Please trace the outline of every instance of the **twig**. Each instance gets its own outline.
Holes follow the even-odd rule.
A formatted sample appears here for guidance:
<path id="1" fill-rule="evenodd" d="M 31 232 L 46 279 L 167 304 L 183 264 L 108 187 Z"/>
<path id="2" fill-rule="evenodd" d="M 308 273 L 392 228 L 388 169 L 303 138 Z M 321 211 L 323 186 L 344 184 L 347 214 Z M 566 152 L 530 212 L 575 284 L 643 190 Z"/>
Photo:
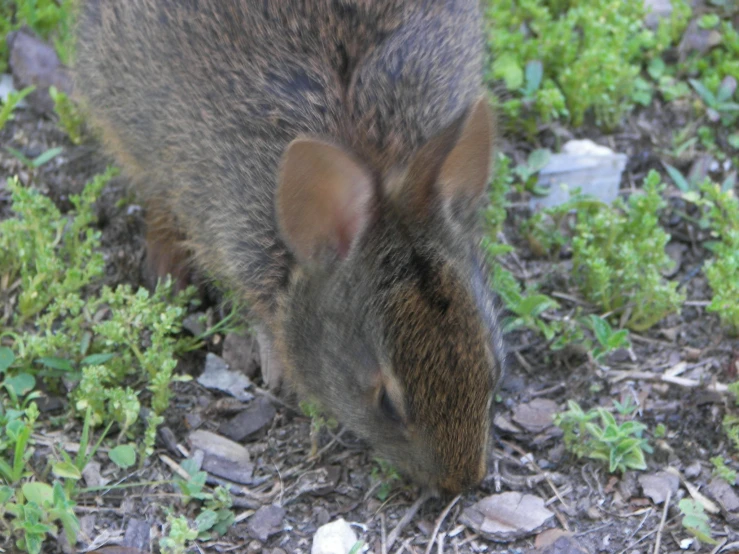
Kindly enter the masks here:
<path id="1" fill-rule="evenodd" d="M 716 546 L 711 552 L 711 554 L 719 554 L 728 541 L 728 539 L 724 537 L 723 541 L 716 545 Z M 736 543 L 737 546 L 739 546 L 739 543 Z"/>
<path id="2" fill-rule="evenodd" d="M 669 505 L 671 498 L 671 490 L 668 489 L 664 505 L 663 513 L 657 533 L 655 541 L 654 554 L 659 554 L 661 543 L 662 534 L 665 524 L 667 516 Z"/>
<path id="3" fill-rule="evenodd" d="M 624 554 L 627 552 L 631 551 L 639 544 L 645 540 L 650 537 L 658 531 L 658 529 L 653 529 L 627 547 L 618 552 L 617 554 Z M 671 522 L 680 516 L 674 516 L 668 521 Z"/>
<path id="4" fill-rule="evenodd" d="M 388 550 L 391 549 L 394 544 L 403 530 L 418 512 L 423 504 L 432 497 L 431 493 L 429 491 L 425 491 L 417 501 L 411 506 L 388 536 L 387 545 Z"/>
<path id="5" fill-rule="evenodd" d="M 459 500 L 461 497 L 461 495 L 457 495 L 445 508 L 437 519 L 436 523 L 424 554 L 430 554 L 431 551 L 441 526 L 443 523 L 449 512 Z"/>
<path id="6" fill-rule="evenodd" d="M 380 513 L 381 533 L 381 550 L 382 554 L 387 554 L 387 542 L 386 531 L 385 518 L 384 513 Z"/>

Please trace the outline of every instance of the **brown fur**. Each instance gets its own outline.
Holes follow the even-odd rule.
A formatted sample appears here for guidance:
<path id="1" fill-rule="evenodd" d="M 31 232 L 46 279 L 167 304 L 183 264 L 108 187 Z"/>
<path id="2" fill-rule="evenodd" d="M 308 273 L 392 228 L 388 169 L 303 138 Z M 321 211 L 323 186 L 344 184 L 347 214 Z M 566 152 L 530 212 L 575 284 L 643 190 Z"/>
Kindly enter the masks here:
<path id="1" fill-rule="evenodd" d="M 275 351 L 290 380 L 302 393 L 314 397 L 373 445 L 379 453 L 424 485 L 453 493 L 475 485 L 484 477 L 493 390 L 502 373 L 502 350 L 492 298 L 480 258 L 477 213 L 488 177 L 493 129 L 489 109 L 480 99 L 482 62 L 481 13 L 475 0 L 83 0 L 75 71 L 76 93 L 85 101 L 106 142 L 137 185 L 153 215 L 149 245 L 154 267 L 183 276 L 183 237 L 197 264 L 247 299 L 275 341 Z"/>

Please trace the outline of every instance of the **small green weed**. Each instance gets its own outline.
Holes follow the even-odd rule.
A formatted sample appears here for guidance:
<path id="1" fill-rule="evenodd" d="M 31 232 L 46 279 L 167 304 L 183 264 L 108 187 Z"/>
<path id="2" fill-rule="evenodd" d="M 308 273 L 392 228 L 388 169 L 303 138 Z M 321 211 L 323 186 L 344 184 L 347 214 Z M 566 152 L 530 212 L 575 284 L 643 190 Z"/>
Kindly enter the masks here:
<path id="1" fill-rule="evenodd" d="M 14 91 L 9 93 L 7 98 L 0 109 L 0 130 L 2 130 L 8 121 L 13 119 L 13 113 L 18 104 L 36 88 L 32 86 L 19 91 Z"/>
<path id="2" fill-rule="evenodd" d="M 84 123 L 84 119 L 77 107 L 69 98 L 66 94 L 58 90 L 52 86 L 49 90 L 50 95 L 54 102 L 54 109 L 59 119 L 59 123 L 61 127 L 67 134 L 73 144 L 80 144 L 82 140 L 82 131 Z"/>
<path id="3" fill-rule="evenodd" d="M 379 459 L 375 459 L 375 464 L 372 469 L 370 477 L 372 481 L 378 483 L 375 493 L 375 497 L 382 502 L 385 502 L 396 484 L 401 481 L 401 477 L 397 470 L 386 461 Z"/>
<path id="4" fill-rule="evenodd" d="M 323 408 L 318 404 L 312 401 L 300 401 L 299 406 L 304 415 L 311 419 L 311 428 L 310 432 L 311 442 L 311 449 L 309 457 L 316 456 L 318 449 L 318 440 L 321 430 L 325 427 L 331 430 L 338 428 L 338 422 L 332 417 L 327 417 L 324 412 Z"/>
<path id="5" fill-rule="evenodd" d="M 699 540 L 705 543 L 714 545 L 719 543 L 712 537 L 709 519 L 702 505 L 694 499 L 684 498 L 679 502 L 678 507 L 683 515 L 682 524 L 685 529 Z"/>
<path id="6" fill-rule="evenodd" d="M 28 170 L 35 170 L 49 162 L 63 152 L 63 147 L 58 147 L 52 148 L 45 151 L 35 158 L 31 159 L 18 150 L 11 147 L 6 147 L 6 150 L 25 165 Z"/>
<path id="7" fill-rule="evenodd" d="M 573 270 L 577 282 L 586 298 L 607 312 L 620 315 L 622 325 L 636 331 L 648 329 L 670 313 L 678 312 L 685 296 L 677 292 L 677 283 L 666 281 L 661 274 L 672 264 L 664 249 L 670 237 L 659 225 L 658 212 L 665 205 L 660 193 L 664 187 L 657 172 L 653 171 L 645 178 L 643 191 L 632 195 L 627 204 L 618 200 L 613 207 L 598 203 L 592 204 L 590 209 L 578 211 L 572 244 L 573 252 Z"/>
<path id="8" fill-rule="evenodd" d="M 700 81 L 696 79 L 689 79 L 691 85 L 698 94 L 706 107 L 708 119 L 713 122 L 721 121 L 723 125 L 728 126 L 732 125 L 739 116 L 739 103 L 734 102 L 732 98 L 736 89 L 736 79 L 733 77 L 729 77 L 722 80 L 716 92 L 712 92 L 709 88 Z"/>
<path id="9" fill-rule="evenodd" d="M 647 469 L 644 454 L 653 452 L 647 441 L 643 436 L 646 426 L 638 421 L 629 420 L 619 424 L 611 413 L 603 408 L 599 408 L 584 412 L 577 402 L 569 400 L 567 411 L 556 415 L 554 422 L 564 431 L 565 447 L 579 458 L 585 457 L 606 462 L 610 473 Z"/>
<path id="10" fill-rule="evenodd" d="M 628 348 L 630 345 L 628 330 L 624 329 L 618 330 L 613 329 L 606 319 L 593 314 L 589 316 L 589 322 L 598 344 L 592 350 L 593 358 L 597 361 L 601 359 L 609 353 L 621 348 Z"/>
<path id="11" fill-rule="evenodd" d="M 0 222 L 0 281 L 14 284 L 12 310 L 0 316 L 0 338 L 6 346 L 0 346 L 0 385 L 7 394 L 0 406 L 0 473 L 13 499 L 6 511 L 13 516 L 13 531 L 19 538 L 18 547 L 35 553 L 58 522 L 71 536 L 76 520 L 71 506 L 82 471 L 113 425 L 118 427 L 118 443 L 109 451 L 112 462 L 124 469 L 143 463 L 153 450 L 157 429 L 169 404 L 171 382 L 181 378 L 175 375 L 176 354 L 192 347 L 192 339 L 179 338 L 181 323 L 193 291 L 171 296 L 169 283 L 162 283 L 153 294 L 145 289 L 134 290 L 129 286 L 101 287 L 104 263 L 100 250 L 100 232 L 94 228 L 94 202 L 103 187 L 116 172 L 110 170 L 89 182 L 80 194 L 69 197 L 73 209 L 62 215 L 50 199 L 32 188 L 21 186 L 16 178 L 8 181 L 13 216 Z M 33 450 L 32 437 L 38 412 L 32 400 L 37 397 L 36 384 L 42 378 L 48 390 L 60 389 L 62 377 L 67 385 L 77 383 L 70 395 L 73 412 L 84 415 L 84 426 L 78 454 L 74 459 L 62 450 L 49 466 L 56 480 L 53 484 L 33 480 L 30 463 Z M 202 530 L 219 530 L 230 521 L 222 510 L 225 501 L 220 497 L 205 507 L 218 515 L 214 521 L 209 511 L 198 524 Z M 132 433 L 144 405 L 149 409 L 143 436 L 134 444 L 121 440 L 126 436 L 143 435 Z M 90 452 L 89 445 L 90 428 L 102 425 L 106 428 Z M 44 498 L 31 497 L 29 491 Z"/>
<path id="12" fill-rule="evenodd" d="M 733 486 L 736 482 L 737 476 L 737 472 L 726 465 L 725 459 L 721 456 L 717 456 L 710 459 L 710 460 L 714 467 L 714 475 L 715 475 L 721 478 L 731 485 Z"/>
<path id="13" fill-rule="evenodd" d="M 739 334 L 739 252 L 739 201 L 730 187 L 724 189 L 718 185 L 707 181 L 700 188 L 701 194 L 686 195 L 687 198 L 702 206 L 711 229 L 717 239 L 705 245 L 714 253 L 714 258 L 705 263 L 704 270 L 705 274 L 713 293 L 712 301 L 706 310 L 716 313 L 733 334 Z"/>
<path id="14" fill-rule="evenodd" d="M 489 201 L 484 214 L 485 221 L 491 237 L 496 237 L 502 230 L 507 217 L 507 208 L 508 204 L 507 197 L 513 181 L 513 174 L 510 166 L 511 162 L 510 158 L 501 153 L 498 153 L 496 159 L 488 197 Z"/>
<path id="15" fill-rule="evenodd" d="M 159 539 L 159 546 L 164 554 L 185 554 L 187 551 L 187 545 L 198 538 L 198 530 L 195 528 L 191 528 L 186 517 L 182 516 L 177 517 L 171 516 L 168 518 L 169 530 L 169 534 Z"/>
<path id="16" fill-rule="evenodd" d="M 202 509 L 195 520 L 196 528 L 198 533 L 195 537 L 203 541 L 212 538 L 212 533 L 221 536 L 225 534 L 234 521 L 234 515 L 231 510 L 232 502 L 231 496 L 227 489 L 219 486 L 212 493 L 205 490 L 205 484 L 207 477 L 207 472 L 199 471 L 195 462 L 188 459 L 181 464 L 190 477 L 187 481 L 180 478 L 175 480 L 181 492 L 183 505 L 195 500 L 202 504 Z"/>

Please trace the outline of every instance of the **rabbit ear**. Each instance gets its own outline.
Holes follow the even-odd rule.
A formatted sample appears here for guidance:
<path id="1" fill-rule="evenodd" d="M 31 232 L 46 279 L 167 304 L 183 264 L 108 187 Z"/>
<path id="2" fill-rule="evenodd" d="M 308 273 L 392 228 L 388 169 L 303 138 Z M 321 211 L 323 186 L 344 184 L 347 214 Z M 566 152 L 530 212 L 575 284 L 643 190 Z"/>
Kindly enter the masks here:
<path id="1" fill-rule="evenodd" d="M 481 96 L 473 105 L 469 111 L 459 136 L 454 146 L 443 162 L 436 183 L 440 194 L 454 205 L 459 201 L 466 202 L 474 202 L 483 194 L 489 181 L 492 158 L 493 137 L 494 133 L 492 113 L 486 98 Z"/>
<path id="2" fill-rule="evenodd" d="M 328 143 L 311 139 L 296 139 L 288 147 L 284 156 L 279 178 L 276 201 L 277 218 L 284 240 L 302 262 L 314 260 L 328 251 L 333 253 L 341 259 L 347 256 L 353 243 L 367 224 L 373 190 L 373 181 L 369 172 L 344 150 Z"/>
<path id="3" fill-rule="evenodd" d="M 405 175 L 387 184 L 386 192 L 401 205 L 405 206 L 418 215 L 425 216 L 438 198 L 452 208 L 452 213 L 457 214 L 460 209 L 469 212 L 484 191 L 489 179 L 494 131 L 492 113 L 485 97 L 480 97 L 465 113 L 422 146 L 412 159 Z"/>

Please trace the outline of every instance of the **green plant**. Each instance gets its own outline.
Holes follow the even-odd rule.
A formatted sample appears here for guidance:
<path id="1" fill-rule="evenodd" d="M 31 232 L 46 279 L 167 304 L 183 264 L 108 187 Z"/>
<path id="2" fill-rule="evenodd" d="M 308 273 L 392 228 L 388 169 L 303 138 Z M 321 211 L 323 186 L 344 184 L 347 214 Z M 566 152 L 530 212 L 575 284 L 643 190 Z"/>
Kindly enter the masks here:
<path id="1" fill-rule="evenodd" d="M 205 482 L 207 478 L 207 472 L 199 471 L 194 461 L 188 459 L 181 464 L 190 477 L 186 480 L 179 478 L 175 481 L 182 493 L 182 503 L 186 504 L 192 501 L 203 503 L 203 508 L 195 520 L 196 528 L 198 533 L 195 537 L 204 540 L 211 538 L 211 533 L 215 533 L 220 536 L 225 534 L 234 521 L 234 515 L 231 510 L 232 502 L 231 496 L 228 490 L 219 486 L 212 493 L 205 491 Z"/>
<path id="2" fill-rule="evenodd" d="M 28 158 L 20 151 L 10 147 L 6 147 L 6 150 L 20 161 L 29 169 L 35 170 L 49 162 L 63 152 L 63 147 L 58 147 L 52 148 L 47 150 L 38 156 L 32 159 Z"/>
<path id="3" fill-rule="evenodd" d="M 338 422 L 332 417 L 326 417 L 322 407 L 313 401 L 301 401 L 298 405 L 304 414 L 311 419 L 311 428 L 310 432 L 311 442 L 311 449 L 309 457 L 315 456 L 318 450 L 318 438 L 322 429 L 325 427 L 333 430 L 338 426 Z"/>
<path id="4" fill-rule="evenodd" d="M 700 81 L 696 79 L 690 79 L 689 82 L 706 106 L 708 119 L 713 122 L 721 121 L 726 126 L 732 125 L 736 120 L 739 113 L 739 104 L 731 100 L 736 89 L 736 79 L 733 77 L 728 77 L 722 80 L 715 94 L 706 86 Z"/>
<path id="5" fill-rule="evenodd" d="M 375 464 L 372 469 L 370 476 L 371 480 L 378 483 L 375 493 L 375 497 L 382 502 L 386 501 L 396 483 L 401 481 L 400 475 L 395 468 L 385 461 L 380 459 L 374 459 Z"/>
<path id="6" fill-rule="evenodd" d="M 568 410 L 555 416 L 554 423 L 564 431 L 565 447 L 579 458 L 585 457 L 606 462 L 610 473 L 647 469 L 644 454 L 653 452 L 647 441 L 642 435 L 647 426 L 637 421 L 631 420 L 619 424 L 611 413 L 603 408 L 599 408 L 584 412 L 577 402 L 570 400 L 568 404 Z"/>
<path id="7" fill-rule="evenodd" d="M 726 187 L 726 190 L 714 183 L 707 181 L 700 186 L 700 194 L 687 195 L 687 198 L 702 206 L 707 211 L 706 216 L 711 229 L 717 239 L 705 245 L 714 253 L 714 258 L 705 263 L 704 270 L 705 274 L 713 293 L 711 304 L 707 307 L 708 311 L 717 313 L 721 321 L 735 334 L 739 334 L 739 273 L 739 203 L 732 188 Z"/>
<path id="8" fill-rule="evenodd" d="M 359 554 L 364 546 L 364 541 L 358 540 L 352 547 L 349 551 L 348 554 Z"/>
<path id="9" fill-rule="evenodd" d="M 13 113 L 18 104 L 36 88 L 31 86 L 19 91 L 13 91 L 9 93 L 0 110 L 0 130 L 2 130 L 7 122 L 13 119 Z"/>
<path id="10" fill-rule="evenodd" d="M 556 331 L 554 327 L 540 317 L 545 311 L 554 309 L 559 306 L 557 302 L 546 295 L 542 294 L 524 292 L 521 286 L 512 274 L 499 265 L 495 265 L 493 269 L 492 284 L 493 289 L 498 293 L 504 305 L 514 315 L 504 318 L 501 324 L 504 333 L 518 329 L 525 328 L 539 331 L 548 339 L 553 338 Z"/>
<path id="11" fill-rule="evenodd" d="M 682 522 L 683 527 L 691 534 L 701 541 L 713 545 L 719 543 L 713 538 L 709 523 L 709 519 L 703 507 L 698 501 L 684 497 L 677 506 L 683 515 Z"/>
<path id="12" fill-rule="evenodd" d="M 726 465 L 725 459 L 721 456 L 717 456 L 710 459 L 710 460 L 714 467 L 714 474 L 726 481 L 728 484 L 733 485 L 736 483 L 737 476 L 737 472 Z"/>
<path id="13" fill-rule="evenodd" d="M 686 2 L 675 2 L 672 16 L 661 21 L 656 31 L 650 31 L 644 25 L 644 4 L 637 0 L 610 2 L 606 0 L 555 2 L 542 0 L 502 1 L 489 0 L 487 4 L 488 40 L 492 63 L 488 73 L 489 80 L 502 79 L 507 89 L 518 96 L 503 102 L 503 110 L 511 119 L 511 127 L 519 127 L 537 115 L 545 122 L 560 118 L 569 118 L 576 127 L 582 124 L 587 112 L 593 111 L 597 122 L 612 127 L 632 106 L 636 80 L 644 63 L 678 40 L 689 19 L 690 9 Z"/>
<path id="14" fill-rule="evenodd" d="M 162 537 L 159 541 L 159 545 L 163 553 L 170 554 L 184 554 L 187 550 L 187 544 L 197 539 L 198 535 L 198 530 L 190 527 L 187 519 L 183 516 L 175 517 L 171 516 L 167 519 L 170 527 L 168 535 Z"/>
<path id="15" fill-rule="evenodd" d="M 76 144 L 80 144 L 82 139 L 82 131 L 84 120 L 81 114 L 75 105 L 66 94 L 56 89 L 53 85 L 49 90 L 50 95 L 54 102 L 54 110 L 59 118 L 59 122 L 62 128 L 67 134 L 72 143 Z"/>
<path id="16" fill-rule="evenodd" d="M 601 359 L 609 353 L 620 348 L 628 348 L 630 345 L 628 330 L 624 329 L 618 330 L 613 329 L 606 319 L 591 314 L 589 318 L 589 322 L 598 344 L 592 351 L 593 358 L 597 361 Z"/>
<path id="17" fill-rule="evenodd" d="M 668 314 L 679 310 L 685 296 L 676 291 L 677 283 L 666 281 L 660 274 L 672 264 L 664 249 L 670 236 L 659 226 L 658 214 L 664 203 L 660 193 L 664 188 L 657 173 L 653 170 L 645 179 L 642 193 L 632 194 L 627 204 L 617 201 L 613 207 L 599 203 L 592 204 L 590 209 L 578 212 L 573 241 L 573 268 L 576 280 L 586 298 L 608 312 L 619 314 L 624 327 L 637 331 L 648 329 Z"/>
<path id="18" fill-rule="evenodd" d="M 510 167 L 511 159 L 502 153 L 498 153 L 496 157 L 488 198 L 489 202 L 486 208 L 484 215 L 487 226 L 488 233 L 492 240 L 501 232 L 507 217 L 507 196 L 510 191 L 511 185 L 513 181 L 513 174 Z"/>

